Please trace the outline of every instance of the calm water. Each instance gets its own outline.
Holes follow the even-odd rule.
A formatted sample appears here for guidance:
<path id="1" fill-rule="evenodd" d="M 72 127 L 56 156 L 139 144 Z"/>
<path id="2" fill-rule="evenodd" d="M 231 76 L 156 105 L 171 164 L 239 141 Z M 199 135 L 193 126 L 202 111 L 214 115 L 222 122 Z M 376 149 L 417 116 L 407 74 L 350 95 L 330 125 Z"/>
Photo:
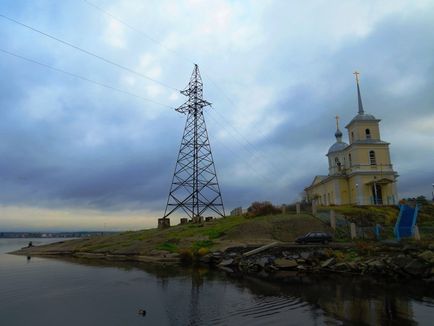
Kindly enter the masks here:
<path id="1" fill-rule="evenodd" d="M 223 273 L 210 271 L 206 269 L 184 269 L 172 267 L 159 267 L 137 264 L 98 263 L 80 260 L 58 260 L 7 255 L 3 253 L 25 246 L 29 239 L 0 239 L 0 325 L 199 325 L 419 325 L 433 325 L 434 313 L 434 287 L 418 283 L 404 284 L 349 277 L 295 278 L 289 284 L 266 282 L 256 279 L 240 279 L 229 277 Z M 146 309 L 146 316 L 137 315 L 138 309 Z M 37 245 L 42 240 L 34 239 L 33 243 Z"/>

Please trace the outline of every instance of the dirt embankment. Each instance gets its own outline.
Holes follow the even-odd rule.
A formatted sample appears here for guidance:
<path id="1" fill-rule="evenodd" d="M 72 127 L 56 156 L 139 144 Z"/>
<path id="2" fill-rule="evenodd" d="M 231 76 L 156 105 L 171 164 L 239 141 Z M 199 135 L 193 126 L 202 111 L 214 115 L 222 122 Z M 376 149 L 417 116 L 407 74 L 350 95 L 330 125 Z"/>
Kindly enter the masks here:
<path id="1" fill-rule="evenodd" d="M 332 231 L 326 225 L 319 220 L 309 215 L 294 215 L 289 214 L 248 218 L 242 216 L 222 218 L 200 224 L 179 225 L 163 230 L 152 229 L 132 232 L 127 232 L 106 236 L 98 236 L 89 238 L 72 240 L 41 246 L 20 249 L 13 253 L 24 255 L 63 255 L 80 257 L 99 258 L 114 260 L 161 261 L 177 261 L 183 253 L 194 255 L 200 251 L 204 253 L 211 251 L 223 251 L 230 247 L 239 247 L 258 246 L 275 241 L 282 242 L 292 242 L 297 237 L 311 231 Z"/>

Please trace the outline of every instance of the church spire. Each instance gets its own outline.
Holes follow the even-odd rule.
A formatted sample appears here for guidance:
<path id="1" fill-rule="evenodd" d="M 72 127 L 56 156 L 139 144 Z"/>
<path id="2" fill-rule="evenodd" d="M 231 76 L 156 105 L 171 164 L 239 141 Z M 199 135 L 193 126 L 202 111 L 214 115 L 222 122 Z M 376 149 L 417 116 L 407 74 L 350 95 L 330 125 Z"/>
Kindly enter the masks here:
<path id="1" fill-rule="evenodd" d="M 359 72 L 355 71 L 353 74 L 355 75 L 356 79 L 357 86 L 358 98 L 358 114 L 363 115 L 364 113 L 363 105 L 360 91 L 359 82 Z"/>
<path id="2" fill-rule="evenodd" d="M 335 134 L 335 135 L 337 142 L 342 142 L 342 137 L 343 135 L 339 128 L 339 116 L 337 116 L 335 117 L 336 121 L 336 129 L 337 127 Z"/>

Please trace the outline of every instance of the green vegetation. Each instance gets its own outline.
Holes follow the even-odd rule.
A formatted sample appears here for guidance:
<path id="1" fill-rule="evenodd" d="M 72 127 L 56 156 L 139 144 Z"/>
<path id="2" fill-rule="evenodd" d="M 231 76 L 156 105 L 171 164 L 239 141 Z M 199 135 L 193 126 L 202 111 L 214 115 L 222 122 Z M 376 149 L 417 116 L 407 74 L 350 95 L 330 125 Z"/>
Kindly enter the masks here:
<path id="1" fill-rule="evenodd" d="M 328 227 L 321 221 L 309 215 L 279 214 L 253 217 L 249 216 L 234 216 L 217 219 L 200 224 L 191 224 L 177 225 L 163 230 L 153 229 L 134 232 L 130 231 L 108 236 L 99 236 L 86 239 L 80 239 L 52 245 L 40 247 L 38 251 L 54 252 L 96 253 L 101 254 L 158 256 L 161 252 L 178 253 L 186 257 L 202 256 L 211 250 L 223 250 L 229 247 L 251 244 L 261 244 L 274 241 L 281 241 L 285 242 L 292 241 L 297 237 L 313 230 L 320 230 L 331 231 Z"/>
<path id="2" fill-rule="evenodd" d="M 125 232 L 108 236 L 100 236 L 84 239 L 79 239 L 37 248 L 40 253 L 87 253 L 131 256 L 135 255 L 156 257 L 171 253 L 178 253 L 187 261 L 196 257 L 206 255 L 209 251 L 224 250 L 229 247 L 249 245 L 258 245 L 275 241 L 290 242 L 299 236 L 311 231 L 332 231 L 325 221 L 308 214 L 277 214 L 267 202 L 252 205 L 249 213 L 244 216 L 232 216 L 198 224 L 191 223 L 173 226 L 163 230 L 154 229 Z M 360 226 L 366 226 L 365 239 L 374 239 L 373 226 L 377 224 L 382 225 L 381 235 L 383 239 L 393 238 L 393 227 L 399 212 L 398 207 L 358 206 L 333 207 L 340 225 L 336 231 L 334 240 L 344 242 L 349 241 L 349 226 L 348 221 L 353 221 Z M 434 207 L 428 203 L 421 203 L 421 207 L 418 224 L 424 241 L 432 241 L 434 234 Z M 356 249 L 358 253 L 364 252 L 369 255 L 371 247 L 361 242 Z M 328 217 L 328 212 L 331 207 L 319 209 L 320 214 Z M 350 260 L 357 258 L 355 253 L 349 253 L 350 257 L 335 257 Z M 267 215 L 253 216 L 262 210 L 271 212 Z"/>
<path id="3" fill-rule="evenodd" d="M 171 252 L 178 252 L 179 249 L 177 245 L 173 243 L 169 242 L 165 242 L 165 243 L 160 244 L 156 246 L 156 249 Z"/>

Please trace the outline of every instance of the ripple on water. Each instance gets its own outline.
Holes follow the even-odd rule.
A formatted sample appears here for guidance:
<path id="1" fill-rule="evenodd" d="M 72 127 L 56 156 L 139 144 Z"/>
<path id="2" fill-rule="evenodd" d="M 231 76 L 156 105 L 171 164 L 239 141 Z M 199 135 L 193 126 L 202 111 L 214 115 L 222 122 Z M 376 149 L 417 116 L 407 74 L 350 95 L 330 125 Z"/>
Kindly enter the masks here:
<path id="1" fill-rule="evenodd" d="M 292 310 L 298 310 L 310 305 L 308 303 L 304 302 L 299 298 L 293 297 L 261 297 L 252 302 L 246 302 L 242 305 L 238 305 L 230 310 L 222 316 L 210 320 L 211 323 L 217 325 L 222 325 L 231 323 L 235 323 L 237 319 L 244 320 L 244 321 L 249 320 L 252 322 L 259 321 L 260 318 L 260 323 L 266 323 L 271 322 L 270 317 L 275 315 L 284 314 Z M 281 323 L 283 319 L 279 319 Z"/>

